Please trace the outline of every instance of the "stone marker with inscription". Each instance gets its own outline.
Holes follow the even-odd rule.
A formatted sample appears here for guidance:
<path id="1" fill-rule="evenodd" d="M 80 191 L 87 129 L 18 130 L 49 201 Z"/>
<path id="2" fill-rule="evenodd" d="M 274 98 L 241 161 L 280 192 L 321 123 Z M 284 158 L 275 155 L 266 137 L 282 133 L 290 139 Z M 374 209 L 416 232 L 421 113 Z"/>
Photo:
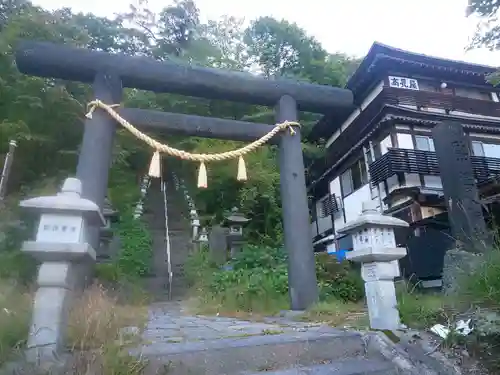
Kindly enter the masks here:
<path id="1" fill-rule="evenodd" d="M 457 242 L 457 247 L 466 251 L 477 252 L 484 252 L 490 244 L 490 239 L 486 225 L 480 200 L 469 151 L 468 141 L 465 135 L 463 127 L 459 122 L 446 121 L 435 126 L 432 132 L 436 153 L 439 165 L 444 195 L 446 201 L 452 233 Z"/>

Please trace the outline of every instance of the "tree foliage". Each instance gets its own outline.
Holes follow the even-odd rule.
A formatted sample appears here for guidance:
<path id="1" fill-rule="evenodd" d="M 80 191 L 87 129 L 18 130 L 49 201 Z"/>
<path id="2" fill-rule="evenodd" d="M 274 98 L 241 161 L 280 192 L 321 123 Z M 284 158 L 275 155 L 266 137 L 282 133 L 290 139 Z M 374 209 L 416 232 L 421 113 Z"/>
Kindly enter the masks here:
<path id="1" fill-rule="evenodd" d="M 82 122 L 86 102 L 91 99 L 91 92 L 88 86 L 79 83 L 25 76 L 17 71 L 12 52 L 19 40 L 23 38 L 72 44 L 84 48 L 109 52 L 148 56 L 160 60 L 181 60 L 186 63 L 239 71 L 249 70 L 273 79 L 283 76 L 325 84 L 342 86 L 358 62 L 340 54 L 330 54 L 301 28 L 287 21 L 264 17 L 255 20 L 245 29 L 241 20 L 228 16 L 203 23 L 194 0 L 177 0 L 157 13 L 148 8 L 145 0 L 111 20 L 90 14 L 74 13 L 67 8 L 49 12 L 24 0 L 7 0 L 0 3 L 0 156 L 6 153 L 9 139 L 16 139 L 19 143 L 8 191 L 14 192 L 44 177 L 63 177 L 74 172 L 82 134 Z M 281 223 L 277 153 L 276 147 L 265 147 L 248 157 L 249 181 L 243 185 L 235 181 L 236 165 L 231 163 L 209 165 L 209 188 L 197 193 L 206 215 L 220 217 L 223 212 L 235 205 L 240 206 L 252 219 L 252 232 L 256 239 L 265 240 L 271 243 L 280 241 Z M 250 121 L 273 123 L 274 117 L 270 108 L 245 104 L 179 96 L 174 94 L 157 94 L 132 89 L 125 92 L 124 101 L 126 106 Z M 113 168 L 127 170 L 138 177 L 147 167 L 149 150 L 121 129 L 115 143 Z M 238 147 L 237 142 L 155 135 L 160 139 L 178 147 L 197 152 L 217 152 Z M 306 160 L 318 157 L 318 146 L 304 144 Z M 168 164 L 188 172 L 187 177 L 194 176 L 194 165 L 185 165 L 169 160 Z M 305 130 L 318 118 L 314 115 L 305 113 L 301 117 Z"/>
<path id="2" fill-rule="evenodd" d="M 500 7 L 500 3 L 495 0 L 469 0 L 469 4 L 467 8 L 467 16 L 474 15 L 479 17 L 480 21 L 477 26 L 477 29 L 469 46 L 471 48 L 485 47 L 491 50 L 496 50 L 500 48 L 500 24 L 498 21 L 498 14 Z"/>

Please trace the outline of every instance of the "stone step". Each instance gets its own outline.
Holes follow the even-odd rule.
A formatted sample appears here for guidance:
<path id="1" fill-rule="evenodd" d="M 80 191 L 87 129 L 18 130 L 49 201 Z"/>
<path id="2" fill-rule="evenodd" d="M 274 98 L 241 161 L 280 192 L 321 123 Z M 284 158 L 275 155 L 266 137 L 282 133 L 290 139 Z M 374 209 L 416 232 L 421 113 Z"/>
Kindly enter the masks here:
<path id="1" fill-rule="evenodd" d="M 376 360 L 361 358 L 356 358 L 354 359 L 342 360 L 331 363 L 311 366 L 299 366 L 286 369 L 282 369 L 274 371 L 266 371 L 266 374 L 271 375 L 396 375 L 401 374 L 390 363 L 380 360 Z M 241 375 L 258 375 L 263 373 L 261 372 L 250 373 L 246 371 L 241 373 Z"/>
<path id="2" fill-rule="evenodd" d="M 311 366 L 323 364 L 334 365 L 335 361 L 352 360 L 337 365 L 336 372 L 318 372 L 318 374 L 325 373 L 351 375 L 380 375 L 384 374 L 391 375 L 398 373 L 392 371 L 390 363 L 386 363 L 382 356 L 378 356 L 371 353 L 370 358 L 366 357 L 368 353 L 364 336 L 356 332 L 348 332 L 331 328 L 326 331 L 312 331 L 257 335 L 185 342 L 157 342 L 130 353 L 145 356 L 149 361 L 147 374 L 155 374 L 168 367 L 168 375 L 203 374 L 208 375 L 239 374 L 284 369 L 290 371 L 297 371 L 305 366 Z M 356 368 L 352 365 L 356 360 L 360 362 L 359 371 L 355 372 Z M 378 362 L 376 366 L 369 367 L 368 359 Z M 309 372 L 291 372 L 290 374 L 305 374 Z M 366 372 L 371 369 L 375 371 Z"/>

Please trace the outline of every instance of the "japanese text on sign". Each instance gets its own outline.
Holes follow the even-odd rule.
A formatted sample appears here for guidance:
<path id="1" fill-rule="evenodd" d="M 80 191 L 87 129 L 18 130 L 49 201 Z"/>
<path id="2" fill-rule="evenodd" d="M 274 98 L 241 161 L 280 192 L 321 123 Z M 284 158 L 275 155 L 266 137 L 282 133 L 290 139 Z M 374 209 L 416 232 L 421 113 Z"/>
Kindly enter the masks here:
<path id="1" fill-rule="evenodd" d="M 415 79 L 410 78 L 402 77 L 389 76 L 389 86 L 392 87 L 406 89 L 415 90 L 419 90 L 418 81 Z"/>

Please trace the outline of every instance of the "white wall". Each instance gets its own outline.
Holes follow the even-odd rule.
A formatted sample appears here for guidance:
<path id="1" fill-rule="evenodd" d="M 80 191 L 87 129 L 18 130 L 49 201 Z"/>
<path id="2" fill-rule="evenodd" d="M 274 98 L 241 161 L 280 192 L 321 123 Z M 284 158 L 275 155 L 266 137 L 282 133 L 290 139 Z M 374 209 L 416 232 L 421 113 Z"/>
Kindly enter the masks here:
<path id="1" fill-rule="evenodd" d="M 346 222 L 356 219 L 361 213 L 362 207 L 362 203 L 371 200 L 371 196 L 370 187 L 368 183 L 361 188 L 357 190 L 348 196 L 344 199 L 344 203 Z M 378 198 L 375 199 L 378 201 Z"/>

